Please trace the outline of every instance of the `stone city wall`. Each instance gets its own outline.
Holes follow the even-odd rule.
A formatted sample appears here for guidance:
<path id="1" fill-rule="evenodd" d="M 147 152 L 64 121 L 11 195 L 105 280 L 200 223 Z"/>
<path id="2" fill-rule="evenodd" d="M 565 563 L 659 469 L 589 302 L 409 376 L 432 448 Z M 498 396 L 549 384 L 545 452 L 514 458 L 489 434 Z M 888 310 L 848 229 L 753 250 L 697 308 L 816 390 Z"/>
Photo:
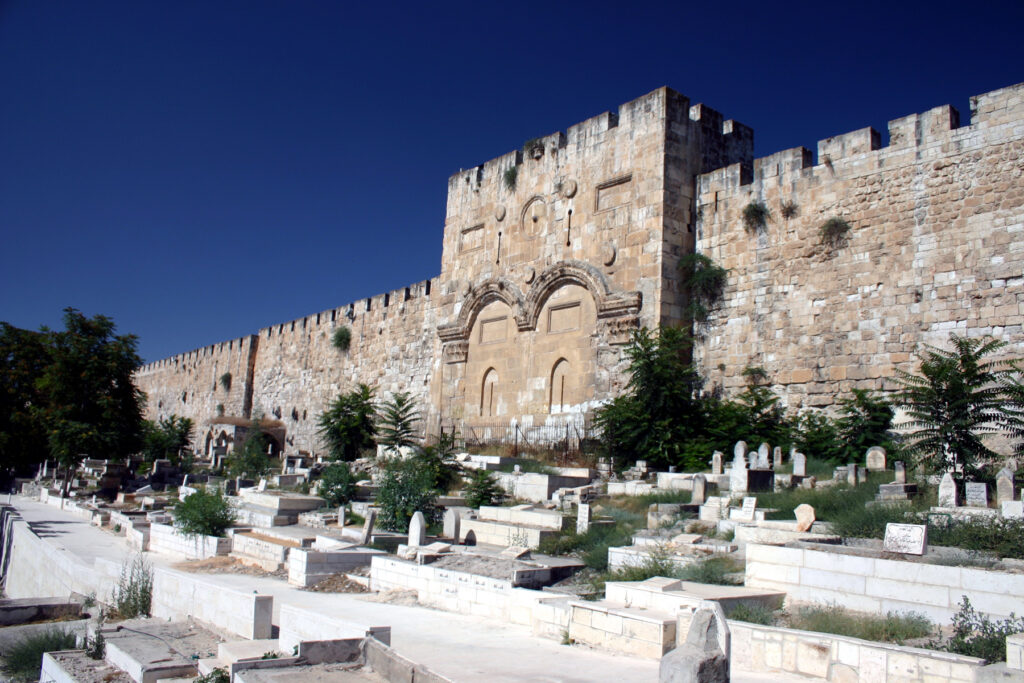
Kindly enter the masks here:
<path id="1" fill-rule="evenodd" d="M 746 366 L 762 366 L 790 407 L 828 405 L 854 388 L 889 389 L 895 369 L 914 370 L 913 352 L 921 343 L 947 347 L 949 332 L 972 336 L 990 334 L 1010 342 L 1015 356 L 1024 352 L 1024 185 L 1020 161 L 1024 156 L 1024 87 L 1023 83 L 972 98 L 971 124 L 961 126 L 958 112 L 948 105 L 889 121 L 889 145 L 881 149 L 879 132 L 866 128 L 818 142 L 816 166 L 808 149 L 796 148 L 755 160 L 752 167 L 736 164 L 698 177 L 698 250 L 729 271 L 724 296 L 708 320 L 697 356 L 710 382 L 736 392 L 744 383 L 743 371 Z M 751 232 L 744 228 L 743 211 L 750 203 L 761 203 L 771 212 L 763 230 Z M 823 241 L 819 229 L 831 217 L 847 221 L 850 231 L 833 245 Z"/>

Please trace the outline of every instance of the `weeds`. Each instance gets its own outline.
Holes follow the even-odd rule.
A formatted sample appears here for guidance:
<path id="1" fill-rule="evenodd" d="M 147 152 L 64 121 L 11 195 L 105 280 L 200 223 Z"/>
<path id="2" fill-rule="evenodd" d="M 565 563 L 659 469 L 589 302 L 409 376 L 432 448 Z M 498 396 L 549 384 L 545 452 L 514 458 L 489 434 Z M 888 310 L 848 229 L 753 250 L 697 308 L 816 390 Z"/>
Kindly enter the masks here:
<path id="1" fill-rule="evenodd" d="M 788 220 L 797 216 L 799 209 L 798 205 L 790 199 L 782 203 L 781 210 L 781 214 L 783 218 Z"/>
<path id="2" fill-rule="evenodd" d="M 1001 621 L 994 621 L 974 609 L 966 595 L 963 595 L 958 613 L 952 619 L 953 633 L 948 642 L 932 641 L 927 645 L 933 648 L 964 655 L 983 658 L 989 662 L 1006 661 L 1006 636 L 1024 631 L 1024 618 L 1017 618 L 1012 612 L 1008 618 Z"/>
<path id="3" fill-rule="evenodd" d="M 126 560 L 122 565 L 116 593 L 115 603 L 117 615 L 124 620 L 143 616 L 147 617 L 151 616 L 153 588 L 153 570 L 140 553 L 131 561 Z"/>
<path id="4" fill-rule="evenodd" d="M 337 349 L 346 353 L 349 349 L 351 344 L 351 330 L 346 326 L 342 325 L 335 330 L 332 336 L 332 345 Z"/>
<path id="5" fill-rule="evenodd" d="M 40 676 L 42 657 L 44 653 L 72 649 L 76 648 L 76 636 L 73 632 L 57 627 L 53 627 L 26 635 L 9 648 L 3 655 L 5 672 L 15 681 L 38 681 Z"/>
<path id="6" fill-rule="evenodd" d="M 1002 518 L 988 519 L 968 519 L 956 522 L 948 526 L 928 525 L 928 544 L 946 546 L 956 546 L 966 550 L 995 553 L 1000 557 L 1019 559 L 1024 559 L 1024 545 L 1021 541 L 1024 536 L 1024 519 Z"/>
<path id="7" fill-rule="evenodd" d="M 225 669 L 218 667 L 213 670 L 209 673 L 194 679 L 193 683 L 230 683 L 230 677 L 228 673 Z"/>
<path id="8" fill-rule="evenodd" d="M 504 187 L 508 192 L 514 192 L 517 186 L 518 170 L 518 166 L 511 166 L 503 172 L 502 179 Z"/>
<path id="9" fill-rule="evenodd" d="M 883 616 L 856 613 L 833 604 L 798 608 L 789 618 L 789 627 L 794 629 L 828 633 L 877 642 L 889 642 L 899 644 L 912 639 L 922 638 L 934 633 L 934 624 L 924 615 L 915 612 L 901 613 L 890 612 Z"/>
<path id="10" fill-rule="evenodd" d="M 745 229 L 749 233 L 758 233 L 765 230 L 767 221 L 770 216 L 770 211 L 764 203 L 752 202 L 745 206 L 742 212 L 742 217 Z"/>
<path id="11" fill-rule="evenodd" d="M 760 604 L 752 603 L 738 603 L 731 607 L 727 614 L 727 618 L 748 623 L 763 625 L 773 625 L 779 612 Z"/>
<path id="12" fill-rule="evenodd" d="M 822 243 L 832 247 L 839 246 L 851 228 L 850 224 L 844 219 L 839 217 L 832 217 L 825 221 L 819 229 Z"/>

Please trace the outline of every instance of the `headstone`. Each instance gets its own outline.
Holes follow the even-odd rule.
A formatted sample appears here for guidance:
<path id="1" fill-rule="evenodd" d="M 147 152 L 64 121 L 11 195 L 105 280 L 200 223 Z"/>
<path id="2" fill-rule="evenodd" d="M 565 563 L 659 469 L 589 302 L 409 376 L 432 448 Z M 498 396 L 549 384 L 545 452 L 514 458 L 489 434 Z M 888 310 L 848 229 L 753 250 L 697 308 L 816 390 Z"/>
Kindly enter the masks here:
<path id="1" fill-rule="evenodd" d="M 866 466 L 869 471 L 881 471 L 886 469 L 886 453 L 885 449 L 879 446 L 873 446 L 867 450 L 866 457 Z"/>
<path id="2" fill-rule="evenodd" d="M 730 664 L 731 636 L 724 612 L 717 601 L 701 601 L 690 621 L 685 642 L 663 656 L 659 666 L 659 683 L 727 683 L 730 679 Z"/>
<path id="3" fill-rule="evenodd" d="M 445 513 L 443 520 L 443 535 L 447 538 L 453 539 L 457 542 L 459 537 L 461 524 L 461 518 L 456 510 L 449 508 Z"/>
<path id="4" fill-rule="evenodd" d="M 180 485 L 184 486 L 188 486 L 190 481 L 190 476 L 192 475 L 186 474 L 183 477 L 182 484 Z"/>
<path id="5" fill-rule="evenodd" d="M 803 479 L 800 483 L 800 488 L 811 489 L 816 489 L 816 477 L 812 476 Z"/>
<path id="6" fill-rule="evenodd" d="M 421 511 L 416 511 L 412 516 L 410 521 L 408 537 L 408 546 L 413 547 L 418 547 L 425 544 L 426 536 L 426 524 L 424 516 Z"/>
<path id="7" fill-rule="evenodd" d="M 953 478 L 952 473 L 947 471 L 943 476 L 940 482 L 938 492 L 938 507 L 958 507 L 958 499 L 955 480 Z"/>
<path id="8" fill-rule="evenodd" d="M 730 473 L 730 492 L 734 495 L 740 493 L 745 493 L 748 489 L 748 475 L 747 464 L 745 454 L 745 444 L 742 452 L 740 446 L 743 442 L 738 443 L 735 452 L 735 456 Z"/>
<path id="9" fill-rule="evenodd" d="M 372 534 L 377 513 L 377 511 L 372 508 L 366 511 L 364 526 L 363 525 L 361 544 L 363 545 L 367 545 L 371 542 Z"/>
<path id="10" fill-rule="evenodd" d="M 712 473 L 718 475 L 723 474 L 723 454 L 719 451 L 714 451 L 711 462 L 712 468 Z"/>
<path id="11" fill-rule="evenodd" d="M 1003 501 L 1001 504 L 1001 513 L 1004 518 L 1024 518 L 1024 501 L 1018 500 L 1012 501 Z"/>
<path id="12" fill-rule="evenodd" d="M 988 507 L 987 492 L 987 484 L 983 482 L 967 482 L 965 485 L 965 497 L 966 505 L 972 507 Z"/>
<path id="13" fill-rule="evenodd" d="M 802 477 L 806 476 L 806 456 L 802 453 L 798 451 L 792 452 L 793 475 Z"/>
<path id="14" fill-rule="evenodd" d="M 262 492 L 266 491 L 267 485 L 267 481 L 265 478 L 261 478 L 259 482 L 257 487 L 257 491 Z"/>
<path id="15" fill-rule="evenodd" d="M 747 446 L 746 442 L 742 441 L 738 441 L 734 447 L 734 459 L 742 458 L 745 459 L 747 455 Z"/>
<path id="16" fill-rule="evenodd" d="M 905 463 L 902 461 L 895 461 L 894 466 L 895 476 L 894 483 L 901 484 L 906 484 L 907 482 Z"/>
<path id="17" fill-rule="evenodd" d="M 797 521 L 796 528 L 797 532 L 804 532 L 808 531 L 816 520 L 815 510 L 810 504 L 800 504 L 793 510 Z"/>
<path id="18" fill-rule="evenodd" d="M 585 534 L 589 530 L 591 514 L 591 509 L 589 504 L 585 503 L 578 504 L 577 525 L 576 530 L 578 534 Z"/>
<path id="19" fill-rule="evenodd" d="M 770 447 L 766 442 L 762 442 L 757 451 L 757 469 L 769 469 Z"/>
<path id="20" fill-rule="evenodd" d="M 701 505 L 705 502 L 706 496 L 706 490 L 707 482 L 706 477 L 702 474 L 697 474 L 693 477 L 692 486 L 692 494 L 690 503 L 696 505 Z"/>
<path id="21" fill-rule="evenodd" d="M 646 460 L 636 460 L 635 467 L 636 471 L 645 473 L 648 469 L 647 462 Z"/>
<path id="22" fill-rule="evenodd" d="M 777 446 L 773 450 L 773 467 L 776 469 L 780 468 L 783 464 L 783 453 L 781 447 Z"/>
<path id="23" fill-rule="evenodd" d="M 887 523 L 883 546 L 884 551 L 918 555 L 923 555 L 927 547 L 927 525 Z"/>
<path id="24" fill-rule="evenodd" d="M 846 475 L 847 483 L 852 486 L 856 486 L 857 482 L 857 464 L 849 464 L 846 469 Z"/>
<path id="25" fill-rule="evenodd" d="M 677 466 L 673 465 L 669 465 L 668 472 L 671 474 L 677 473 Z"/>
<path id="26" fill-rule="evenodd" d="M 743 499 L 741 511 L 741 517 L 743 520 L 752 521 L 754 520 L 757 501 L 756 497 L 744 497 Z"/>
<path id="27" fill-rule="evenodd" d="M 515 464 L 513 468 L 513 472 L 517 474 L 522 472 L 521 471 L 521 465 L 517 464 Z"/>
<path id="28" fill-rule="evenodd" d="M 862 466 L 855 466 L 856 472 L 856 479 L 857 483 L 865 483 L 867 480 L 867 468 Z"/>
<path id="29" fill-rule="evenodd" d="M 1010 501 L 1014 500 L 1014 475 L 1008 468 L 1004 468 L 996 475 L 996 490 L 997 502 L 1001 504 L 1006 501 Z"/>

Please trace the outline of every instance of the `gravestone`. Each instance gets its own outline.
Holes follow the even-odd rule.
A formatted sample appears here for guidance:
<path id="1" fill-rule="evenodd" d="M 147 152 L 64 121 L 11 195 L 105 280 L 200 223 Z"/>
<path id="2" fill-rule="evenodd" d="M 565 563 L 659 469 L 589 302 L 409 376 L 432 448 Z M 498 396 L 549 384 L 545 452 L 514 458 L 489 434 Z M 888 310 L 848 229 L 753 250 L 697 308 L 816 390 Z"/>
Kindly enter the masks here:
<path id="1" fill-rule="evenodd" d="M 776 469 L 780 468 L 783 464 L 783 453 L 781 447 L 777 446 L 773 450 L 773 467 Z"/>
<path id="2" fill-rule="evenodd" d="M 362 532 L 361 545 L 368 545 L 371 541 L 375 520 L 377 515 L 377 511 L 373 509 L 369 509 L 366 513 L 365 520 Z"/>
<path id="3" fill-rule="evenodd" d="M 987 484 L 983 482 L 967 482 L 965 485 L 965 501 L 967 506 L 972 507 L 987 507 L 988 503 L 987 496 Z"/>
<path id="4" fill-rule="evenodd" d="M 770 447 L 766 442 L 762 442 L 757 451 L 757 469 L 769 469 Z"/>
<path id="5" fill-rule="evenodd" d="M 810 504 L 800 504 L 793 510 L 796 518 L 796 531 L 801 532 L 805 532 L 809 530 L 816 520 L 815 510 Z"/>
<path id="6" fill-rule="evenodd" d="M 938 507 L 958 507 L 958 501 L 956 485 L 951 472 L 947 471 L 943 476 L 940 482 L 938 492 Z"/>
<path id="7" fill-rule="evenodd" d="M 886 453 L 885 449 L 879 446 L 873 446 L 867 450 L 866 457 L 866 466 L 869 471 L 882 471 L 886 469 Z"/>
<path id="8" fill-rule="evenodd" d="M 855 466 L 856 472 L 856 479 L 857 483 L 865 483 L 867 480 L 867 468 L 862 466 Z"/>
<path id="9" fill-rule="evenodd" d="M 923 555 L 927 548 L 927 525 L 887 523 L 883 546 L 884 551 L 918 555 Z"/>
<path id="10" fill-rule="evenodd" d="M 730 473 L 730 492 L 734 495 L 738 493 L 745 493 L 748 489 L 748 473 L 745 452 L 740 450 L 740 445 L 743 441 L 736 445 L 735 456 Z"/>
<path id="11" fill-rule="evenodd" d="M 756 497 L 743 497 L 742 506 L 740 514 L 740 518 L 745 521 L 754 521 L 757 502 Z"/>
<path id="12" fill-rule="evenodd" d="M 267 485 L 267 479 L 261 478 L 257 486 L 257 491 L 262 492 L 266 491 Z"/>
<path id="13" fill-rule="evenodd" d="M 591 515 L 591 509 L 589 504 L 585 503 L 580 503 L 578 507 L 577 524 L 576 530 L 578 534 L 585 534 L 589 530 Z"/>
<path id="14" fill-rule="evenodd" d="M 457 542 L 459 537 L 461 522 L 461 518 L 455 510 L 449 508 L 445 513 L 443 520 L 443 535 L 447 538 L 453 539 Z"/>
<path id="15" fill-rule="evenodd" d="M 806 456 L 798 451 L 794 451 L 792 454 L 793 471 L 793 475 L 802 477 L 806 476 Z"/>
<path id="16" fill-rule="evenodd" d="M 1001 513 L 1004 518 L 1024 518 L 1024 501 L 1018 500 L 1011 500 L 1001 502 Z"/>
<path id="17" fill-rule="evenodd" d="M 800 488 L 811 489 L 816 489 L 816 477 L 811 476 L 803 479 L 800 483 Z"/>
<path id="18" fill-rule="evenodd" d="M 694 505 L 700 505 L 704 504 L 706 497 L 706 492 L 707 482 L 706 477 L 702 474 L 697 474 L 693 477 L 692 488 L 692 494 L 690 503 Z"/>
<path id="19" fill-rule="evenodd" d="M 742 441 L 738 441 L 734 446 L 734 458 L 746 458 L 747 454 L 747 446 L 746 442 Z"/>
<path id="20" fill-rule="evenodd" d="M 902 461 L 895 461 L 894 466 L 895 476 L 894 483 L 901 484 L 906 484 L 907 482 L 905 463 Z"/>
<path id="21" fill-rule="evenodd" d="M 424 516 L 421 511 L 415 511 L 410 521 L 407 545 L 411 547 L 418 547 L 424 545 L 426 538 L 426 524 Z"/>
<path id="22" fill-rule="evenodd" d="M 723 454 L 719 451 L 715 451 L 713 454 L 711 463 L 712 467 L 712 473 L 718 475 L 723 474 Z"/>
<path id="23" fill-rule="evenodd" d="M 516 463 L 513 467 L 513 471 L 516 475 L 517 474 L 521 473 L 521 465 L 517 464 Z"/>
<path id="24" fill-rule="evenodd" d="M 730 666 L 731 636 L 727 620 L 720 604 L 715 601 L 701 600 L 691 619 L 685 641 L 662 657 L 659 667 L 659 683 L 727 683 L 730 679 Z"/>
<path id="25" fill-rule="evenodd" d="M 849 485 L 854 486 L 857 484 L 858 477 L 857 476 L 857 464 L 849 464 L 846 469 L 846 480 Z"/>
<path id="26" fill-rule="evenodd" d="M 341 505 L 338 509 L 337 516 L 337 524 L 339 528 L 344 528 L 346 524 L 347 518 L 347 509 L 345 505 Z"/>
<path id="27" fill-rule="evenodd" d="M 996 493 L 997 501 L 1000 505 L 1005 501 L 1010 501 L 1014 500 L 1014 478 L 1013 473 L 1008 468 L 1004 468 L 997 474 L 996 481 Z"/>

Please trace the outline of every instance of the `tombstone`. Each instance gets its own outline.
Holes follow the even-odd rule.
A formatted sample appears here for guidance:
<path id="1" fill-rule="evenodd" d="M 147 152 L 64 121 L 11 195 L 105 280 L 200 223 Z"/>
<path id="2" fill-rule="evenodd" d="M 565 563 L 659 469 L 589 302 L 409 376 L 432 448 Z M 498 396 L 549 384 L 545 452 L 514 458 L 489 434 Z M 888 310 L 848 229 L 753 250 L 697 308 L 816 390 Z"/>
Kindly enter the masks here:
<path id="1" fill-rule="evenodd" d="M 723 454 L 719 451 L 714 451 L 711 462 L 712 468 L 712 473 L 718 475 L 723 474 Z"/>
<path id="2" fill-rule="evenodd" d="M 734 495 L 738 493 L 745 493 L 748 489 L 748 473 L 745 452 L 740 451 L 740 444 L 744 444 L 740 441 L 736 448 L 735 456 L 730 473 L 730 492 Z"/>
<path id="3" fill-rule="evenodd" d="M 996 492 L 997 502 L 1001 504 L 1006 501 L 1014 501 L 1014 475 L 1008 468 L 1004 468 L 997 474 L 996 481 Z"/>
<path id="4" fill-rule="evenodd" d="M 677 466 L 673 465 L 669 465 L 668 472 L 671 474 L 677 473 Z"/>
<path id="5" fill-rule="evenodd" d="M 802 453 L 798 451 L 794 451 L 791 455 L 793 466 L 793 476 L 806 477 L 806 456 Z"/>
<path id="6" fill-rule="evenodd" d="M 868 471 L 866 467 L 861 466 L 857 465 L 856 468 L 856 477 L 858 483 L 863 483 L 867 482 L 867 477 Z"/>
<path id="7" fill-rule="evenodd" d="M 189 484 L 191 475 L 187 474 L 184 474 L 181 486 L 188 486 Z"/>
<path id="8" fill-rule="evenodd" d="M 581 503 L 578 505 L 577 524 L 576 528 L 577 534 L 585 534 L 589 530 L 591 515 L 591 509 L 589 504 L 585 503 Z"/>
<path id="9" fill-rule="evenodd" d="M 987 484 L 983 482 L 969 482 L 965 484 L 965 502 L 968 507 L 988 507 L 987 492 Z"/>
<path id="10" fill-rule="evenodd" d="M 757 469 L 769 469 L 770 447 L 766 442 L 762 442 L 757 451 Z"/>
<path id="11" fill-rule="evenodd" d="M 887 523 L 883 546 L 884 551 L 906 554 L 924 555 L 927 548 L 927 525 Z"/>
<path id="12" fill-rule="evenodd" d="M 783 453 L 781 447 L 777 446 L 773 450 L 773 467 L 776 469 L 780 468 L 783 464 Z"/>
<path id="13" fill-rule="evenodd" d="M 811 489 L 816 489 L 816 477 L 811 476 L 803 479 L 800 483 L 800 488 Z"/>
<path id="14" fill-rule="evenodd" d="M 805 532 L 809 530 L 816 520 L 816 516 L 814 508 L 808 504 L 800 504 L 793 510 L 796 518 L 796 531 L 801 532 Z"/>
<path id="15" fill-rule="evenodd" d="M 738 441 L 734 447 L 734 459 L 742 458 L 745 459 L 747 455 L 747 446 L 746 442 L 742 441 Z"/>
<path id="16" fill-rule="evenodd" d="M 635 464 L 635 469 L 637 472 L 646 473 L 648 469 L 647 460 L 637 460 Z"/>
<path id="17" fill-rule="evenodd" d="M 372 534 L 377 513 L 377 511 L 371 508 L 367 510 L 364 524 L 362 532 L 361 545 L 368 545 L 371 541 Z"/>
<path id="18" fill-rule="evenodd" d="M 443 535 L 447 538 L 455 539 L 456 543 L 458 541 L 461 524 L 461 518 L 456 510 L 449 508 L 445 513 L 443 520 Z"/>
<path id="19" fill-rule="evenodd" d="M 846 477 L 847 483 L 851 486 L 856 486 L 858 480 L 857 471 L 857 464 L 849 464 L 846 469 Z"/>
<path id="20" fill-rule="evenodd" d="M 513 473 L 517 474 L 521 473 L 521 465 L 517 464 L 515 464 L 513 468 Z"/>
<path id="21" fill-rule="evenodd" d="M 1019 519 L 1024 518 L 1024 501 L 1015 500 L 1001 502 L 1001 513 L 1004 518 L 1015 518 Z"/>
<path id="22" fill-rule="evenodd" d="M 416 511 L 412 516 L 409 524 L 408 541 L 407 545 L 410 547 L 418 547 L 425 544 L 426 536 L 426 524 L 424 516 L 421 511 Z"/>
<path id="23" fill-rule="evenodd" d="M 866 466 L 869 471 L 881 471 L 886 469 L 886 453 L 885 449 L 879 446 L 873 446 L 867 450 L 866 457 Z"/>
<path id="24" fill-rule="evenodd" d="M 267 485 L 267 481 L 265 478 L 261 478 L 257 486 L 257 491 L 262 492 L 266 491 Z"/>
<path id="25" fill-rule="evenodd" d="M 756 497 L 743 497 L 742 506 L 739 516 L 740 519 L 744 521 L 754 521 L 757 502 Z"/>
<path id="26" fill-rule="evenodd" d="M 690 503 L 694 505 L 701 505 L 705 502 L 706 496 L 707 481 L 705 476 L 702 474 L 697 474 L 693 477 L 692 484 L 692 494 Z"/>
<path id="27" fill-rule="evenodd" d="M 899 484 L 906 484 L 907 482 L 905 463 L 902 461 L 895 461 L 894 466 L 895 476 L 894 483 Z"/>
<path id="28" fill-rule="evenodd" d="M 947 471 L 943 476 L 940 482 L 938 492 L 938 507 L 958 507 L 958 501 L 956 485 L 951 472 Z"/>
<path id="29" fill-rule="evenodd" d="M 664 655 L 659 666 L 659 683 L 727 683 L 730 679 L 730 667 L 731 635 L 724 612 L 718 602 L 702 600 L 692 616 L 684 643 Z"/>

